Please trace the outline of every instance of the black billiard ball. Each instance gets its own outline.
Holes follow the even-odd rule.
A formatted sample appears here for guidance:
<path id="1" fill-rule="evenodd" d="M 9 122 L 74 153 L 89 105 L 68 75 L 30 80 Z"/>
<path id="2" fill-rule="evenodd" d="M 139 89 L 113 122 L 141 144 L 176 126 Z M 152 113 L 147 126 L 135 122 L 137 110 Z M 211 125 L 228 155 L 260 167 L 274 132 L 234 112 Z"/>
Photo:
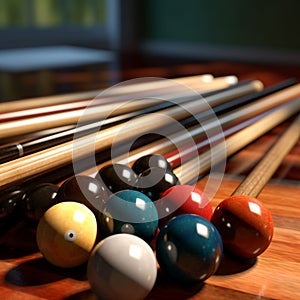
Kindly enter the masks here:
<path id="1" fill-rule="evenodd" d="M 24 197 L 25 205 L 25 215 L 29 221 L 33 225 L 37 225 L 38 222 L 43 215 L 45 211 L 55 204 L 57 203 L 55 199 L 58 190 L 58 186 L 54 184 L 50 183 L 41 183 L 30 189 L 26 192 Z"/>
<path id="2" fill-rule="evenodd" d="M 175 174 L 171 171 L 167 169 L 167 170 L 158 167 L 150 168 L 139 175 L 137 184 L 138 190 L 147 195 L 152 201 L 158 200 L 161 194 L 168 189 L 173 186 L 180 184 L 179 180 Z"/>
<path id="3" fill-rule="evenodd" d="M 113 193 L 123 190 L 131 189 L 135 189 L 137 180 L 137 176 L 133 170 L 128 166 L 123 164 L 109 164 L 100 169 L 96 176 L 96 178 L 102 182 L 107 188 L 109 190 Z"/>
<path id="4" fill-rule="evenodd" d="M 161 155 L 157 154 L 151 154 L 143 156 L 136 160 L 132 166 L 133 171 L 138 175 L 142 173 L 150 168 L 157 167 L 161 168 L 165 170 L 172 170 L 170 163 Z"/>
<path id="5" fill-rule="evenodd" d="M 15 225 L 20 221 L 24 214 L 24 200 L 23 200 L 25 192 L 21 187 L 14 187 L 7 190 L 0 192 L 0 232 L 3 233 L 7 231 L 10 228 Z"/>
<path id="6" fill-rule="evenodd" d="M 57 202 L 73 201 L 81 203 L 85 205 L 96 215 L 101 211 L 103 204 L 107 200 L 108 196 L 108 191 L 102 183 L 98 180 L 90 176 L 84 175 L 77 175 L 70 178 L 63 183 L 59 188 L 56 198 Z"/>

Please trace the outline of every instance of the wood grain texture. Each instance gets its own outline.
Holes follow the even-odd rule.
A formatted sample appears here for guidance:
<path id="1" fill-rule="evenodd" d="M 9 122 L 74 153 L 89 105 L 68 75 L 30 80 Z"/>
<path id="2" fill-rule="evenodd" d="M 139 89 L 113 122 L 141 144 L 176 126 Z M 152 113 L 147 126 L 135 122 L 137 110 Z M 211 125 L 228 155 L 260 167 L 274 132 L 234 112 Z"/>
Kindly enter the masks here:
<path id="1" fill-rule="evenodd" d="M 159 273 L 157 281 L 154 288 L 148 296 L 147 300 L 164 299 L 220 300 L 237 299 L 246 300 L 263 299 L 296 300 L 300 299 L 300 209 L 299 201 L 300 189 L 300 141 L 285 158 L 278 169 L 258 197 L 271 211 L 275 226 L 274 236 L 270 246 L 256 261 L 229 261 L 223 263 L 218 275 L 214 275 L 203 284 L 188 286 L 183 286 L 170 282 Z M 96 300 L 95 296 L 91 291 L 85 275 L 85 267 L 68 270 L 56 268 L 47 263 L 41 256 L 36 246 L 34 232 L 23 221 L 0 237 L 0 299 L 7 300 L 40 300 L 45 299 Z M 221 201 L 232 194 L 243 179 L 289 124 L 290 120 L 265 134 L 227 160 L 226 173 L 212 201 L 214 207 Z M 183 73 L 202 72 L 210 71 L 216 74 L 237 72 L 241 78 L 258 77 L 266 83 L 273 83 L 282 79 L 286 73 L 280 71 L 276 72 L 277 68 L 264 68 L 260 66 L 249 66 L 225 63 L 210 63 L 212 64 L 174 66 L 170 69 L 157 70 L 151 71 L 160 72 L 165 71 L 167 75 L 170 70 Z M 134 73 L 129 74 L 133 76 L 149 74 L 146 69 L 139 69 Z M 196 184 L 201 190 L 205 188 L 207 179 L 205 178 Z"/>

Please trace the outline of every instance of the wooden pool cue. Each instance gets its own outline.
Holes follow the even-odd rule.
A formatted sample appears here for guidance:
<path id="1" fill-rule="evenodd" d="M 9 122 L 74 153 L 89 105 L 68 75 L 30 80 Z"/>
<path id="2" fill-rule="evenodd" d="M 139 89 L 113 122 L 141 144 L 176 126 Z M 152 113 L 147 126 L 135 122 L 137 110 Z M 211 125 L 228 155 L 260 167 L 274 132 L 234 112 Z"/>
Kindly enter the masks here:
<path id="1" fill-rule="evenodd" d="M 251 173 L 246 177 L 232 194 L 217 205 L 210 220 L 216 227 L 222 239 L 224 252 L 245 259 L 252 259 L 262 254 L 270 246 L 274 232 L 274 225 L 271 213 L 257 198 L 260 192 L 271 178 L 285 157 L 299 140 L 300 134 L 300 114 L 294 121 L 283 133 L 258 163 Z"/>
<path id="2" fill-rule="evenodd" d="M 13 184 L 17 181 L 21 181 L 45 173 L 72 162 L 73 156 L 73 152 L 74 142 L 69 142 L 16 160 L 12 162 L 5 163 L 0 166 L 0 190 Z M 126 135 L 124 133 L 120 142 L 125 142 L 136 137 L 136 128 L 139 128 L 138 133 L 142 134 L 146 132 L 169 125 L 170 119 L 183 119 L 187 117 L 188 113 L 179 107 L 168 109 L 161 114 L 151 114 L 135 119 L 135 128 L 127 128 Z M 87 149 L 85 145 L 93 146 L 93 151 L 98 152 L 108 148 L 112 145 L 115 135 L 123 128 L 122 124 L 102 131 L 98 134 L 85 137 L 78 140 L 77 149 L 79 156 L 75 158 L 77 159 L 91 153 L 91 148 Z M 271 125 L 274 126 L 274 120 L 278 122 L 282 119 L 286 118 L 297 112 L 300 106 L 300 97 L 293 101 L 289 101 L 284 108 L 281 108 L 282 116 L 269 121 L 269 126 L 263 124 L 267 130 Z M 201 112 L 205 108 L 197 101 L 188 102 L 186 108 L 196 114 Z M 282 92 L 279 92 L 271 97 L 267 97 L 268 101 L 278 100 Z M 161 115 L 168 115 L 168 118 L 161 118 Z M 288 93 L 288 98 L 292 98 L 292 94 Z M 228 147 L 235 147 L 228 142 Z M 262 132 L 259 127 L 256 132 Z M 274 116 L 274 112 L 270 115 Z M 193 171 L 193 164 L 191 168 Z"/>
<path id="3" fill-rule="evenodd" d="M 94 90 L 92 91 L 71 93 L 59 95 L 42 97 L 25 99 L 7 102 L 8 103 L 0 103 L 0 112 L 4 113 L 9 112 L 30 109 L 41 107 L 45 107 L 53 105 L 76 102 L 76 101 L 89 100 L 94 98 L 98 96 L 104 90 Z M 114 89 L 109 91 L 105 90 L 105 95 L 110 96 L 116 96 L 121 95 L 125 93 L 127 94 L 140 93 L 146 89 L 152 89 L 154 90 L 159 87 L 174 87 L 176 79 L 179 84 L 181 79 L 181 77 L 170 80 L 165 80 L 154 78 L 147 78 L 148 82 L 140 82 L 143 80 L 138 79 L 136 83 L 131 83 L 131 81 L 125 82 L 124 84 L 115 86 Z M 214 77 L 210 74 L 205 74 L 201 75 L 190 76 L 184 77 L 185 79 L 183 84 L 189 85 L 187 81 L 191 81 L 195 82 L 195 80 L 199 83 L 203 83 L 207 84 L 213 81 Z M 234 76 L 229 76 L 230 80 L 228 81 L 227 76 L 224 76 L 224 84 L 225 86 L 232 83 L 234 80 Z M 211 85 L 207 90 L 215 89 Z M 159 82 L 157 85 L 157 80 Z M 237 81 L 237 77 L 235 81 Z"/>
<path id="4" fill-rule="evenodd" d="M 224 131 L 217 134 L 217 135 L 210 138 L 210 140 L 206 139 L 205 127 L 195 126 L 188 128 L 188 131 L 184 133 L 180 132 L 172 135 L 167 138 L 163 138 L 144 146 L 130 152 L 129 156 L 125 155 L 121 155 L 114 160 L 122 164 L 130 164 L 142 156 L 154 153 L 164 155 L 173 168 L 176 168 L 189 159 L 191 155 L 195 154 L 195 149 L 192 147 L 197 147 L 197 151 L 207 148 L 211 143 L 215 143 L 225 138 L 228 138 L 232 135 L 246 128 L 266 116 L 272 111 L 279 111 L 286 108 L 286 105 L 290 105 L 289 103 L 280 105 L 272 109 L 272 107 L 265 105 L 271 103 L 265 103 L 261 100 L 256 103 L 237 109 L 233 113 L 228 113 L 219 117 L 219 121 Z M 195 144 L 189 146 L 187 145 L 180 149 L 176 149 L 174 142 L 181 144 L 185 144 L 191 137 L 195 140 Z M 206 126 L 211 129 L 213 128 L 214 124 Z M 109 162 L 106 162 L 100 166 L 102 167 Z M 86 173 L 92 173 L 91 169 Z"/>
<path id="5" fill-rule="evenodd" d="M 54 115 L 44 116 L 33 118 L 29 118 L 25 120 L 19 120 L 0 124 L 0 136 L 3 138 L 25 134 L 49 128 L 78 123 L 85 110 L 77 110 L 68 112 L 58 113 Z M 195 101 L 199 102 L 199 97 L 201 100 L 201 96 L 197 95 L 185 95 L 185 97 L 178 97 L 176 93 L 173 96 L 168 94 L 168 98 L 163 100 L 158 97 L 158 99 L 152 98 L 143 99 L 132 101 L 123 106 L 118 103 L 114 103 L 88 109 L 88 111 L 85 115 L 84 121 L 100 120 L 107 117 L 107 115 L 113 116 L 148 107 L 166 102 L 166 100 L 172 100 L 172 102 L 181 103 L 188 101 Z M 256 91 L 261 90 L 263 87 L 262 82 L 255 80 L 248 84 L 236 87 L 229 91 L 207 97 L 206 100 L 209 105 L 214 106 L 223 103 L 232 98 L 237 97 Z"/>
<path id="6" fill-rule="evenodd" d="M 98 129 L 99 124 L 91 124 L 68 130 L 26 141 L 22 143 L 15 143 L 5 147 L 0 147 L 0 163 L 3 163 L 44 149 L 72 140 L 76 131 L 84 132 L 87 134 L 92 132 Z M 261 91 L 255 92 L 229 101 L 213 108 L 216 115 L 226 112 L 256 100 L 274 93 L 294 84 L 296 80 L 290 79 L 278 83 L 266 88 Z M 123 119 L 125 121 L 140 114 L 144 114 L 156 111 L 155 107 L 151 107 L 141 111 L 136 111 L 133 113 L 126 114 L 110 118 L 103 121 L 103 126 L 112 125 L 117 121 L 119 122 Z"/>
<path id="7" fill-rule="evenodd" d="M 128 95 L 136 95 L 143 98 L 144 93 L 148 93 L 150 91 L 155 94 L 163 95 L 182 90 L 182 84 L 184 83 L 192 89 L 202 91 L 205 86 L 214 84 L 217 90 L 218 84 L 218 80 L 223 79 L 224 83 L 226 78 L 219 78 L 207 80 L 207 76 L 203 75 L 204 76 L 198 76 L 174 79 L 171 83 L 166 80 L 156 81 L 133 84 L 123 88 L 124 92 L 114 95 L 113 90 L 104 91 L 103 95 L 99 93 L 93 98 L 64 103 L 57 103 L 53 105 L 50 104 L 46 106 L 37 107 L 29 109 L 21 109 L 24 104 L 27 100 L 20 100 L 20 108 L 17 110 L 6 112 L 4 110 L 0 111 L 0 122 L 3 122 L 48 114 L 86 108 L 89 104 L 96 106 L 114 102 L 121 102 L 123 99 L 128 100 Z M 136 91 L 136 86 L 144 87 L 143 91 L 140 89 Z M 9 101 L 6 105 L 6 109 L 11 104 Z M 120 91 L 121 86 L 115 88 Z M 130 93 L 130 86 L 133 92 Z M 91 99 L 94 102 L 91 104 Z M 201 87 L 198 86 L 200 82 Z M 47 104 L 50 101 L 46 101 Z M 215 85 L 215 81 L 217 81 Z"/>
<path id="8" fill-rule="evenodd" d="M 279 109 L 273 111 L 265 116 L 260 120 L 226 139 L 225 140 L 225 144 L 221 143 L 213 146 L 208 150 L 201 154 L 196 158 L 189 161 L 174 170 L 174 173 L 180 176 L 181 181 L 187 183 L 195 183 L 195 174 L 194 170 L 195 166 L 195 161 L 201 165 L 201 173 L 205 173 L 209 171 L 211 167 L 211 154 L 214 153 L 215 165 L 223 158 L 217 154 L 219 153 L 223 153 L 225 146 L 227 157 L 232 155 L 270 130 L 300 111 L 300 97 L 295 101 L 287 103 Z M 181 175 L 183 167 L 185 172 Z M 299 125 L 299 119 L 295 126 Z M 290 138 L 290 133 L 287 137 Z"/>
<path id="9" fill-rule="evenodd" d="M 232 194 L 233 195 L 245 195 L 250 196 L 256 198 L 260 193 L 264 187 L 271 178 L 280 165 L 283 160 L 286 156 L 291 150 L 298 141 L 300 137 L 300 114 L 297 117 L 284 133 L 280 137 L 262 159 L 240 184 Z"/>

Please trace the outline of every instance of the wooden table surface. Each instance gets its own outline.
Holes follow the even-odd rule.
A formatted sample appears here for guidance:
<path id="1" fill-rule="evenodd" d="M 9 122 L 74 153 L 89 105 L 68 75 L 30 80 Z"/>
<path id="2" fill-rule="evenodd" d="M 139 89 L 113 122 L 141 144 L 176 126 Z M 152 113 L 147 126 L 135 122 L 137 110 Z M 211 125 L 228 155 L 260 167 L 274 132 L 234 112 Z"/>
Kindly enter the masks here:
<path id="1" fill-rule="evenodd" d="M 273 240 L 268 250 L 255 260 L 241 261 L 225 259 L 217 274 L 208 279 L 204 284 L 183 286 L 170 282 L 159 274 L 156 284 L 147 299 L 255 299 L 300 299 L 300 154 L 300 142 L 298 142 L 258 197 L 270 210 L 274 220 L 275 228 Z M 35 233 L 24 223 L 22 222 L 0 237 L 0 299 L 4 300 L 33 299 L 96 299 L 86 279 L 85 266 L 71 270 L 57 268 L 46 262 L 38 251 L 35 240 Z M 214 206 L 232 193 L 244 176 L 248 173 L 287 125 L 288 121 L 271 131 L 245 148 L 234 156 L 228 158 L 226 172 L 212 202 Z M 240 64 L 230 70 L 230 63 L 219 64 L 220 70 L 227 66 L 226 74 L 236 74 L 242 78 L 257 78 L 268 84 L 284 79 L 289 75 L 288 71 L 283 74 L 280 70 L 276 73 L 274 69 L 249 67 L 244 70 Z M 201 73 L 208 73 L 218 66 L 203 64 L 193 68 Z M 206 178 L 197 183 L 200 188 L 205 188 Z M 188 65 L 190 72 L 186 71 L 185 75 L 192 74 L 192 65 Z"/>

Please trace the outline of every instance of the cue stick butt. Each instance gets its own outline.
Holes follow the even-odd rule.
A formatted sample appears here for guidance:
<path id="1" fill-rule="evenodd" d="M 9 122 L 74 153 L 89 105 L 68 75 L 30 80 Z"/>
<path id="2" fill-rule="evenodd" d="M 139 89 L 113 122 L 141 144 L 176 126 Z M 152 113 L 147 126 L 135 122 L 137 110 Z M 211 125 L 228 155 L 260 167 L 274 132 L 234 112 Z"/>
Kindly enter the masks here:
<path id="1" fill-rule="evenodd" d="M 275 143 L 267 153 L 251 172 L 242 182 L 234 192 L 233 195 L 245 195 L 250 196 L 256 198 L 277 169 L 280 165 L 282 161 L 289 152 L 298 141 L 300 136 L 300 115 L 299 115 L 281 136 Z"/>

